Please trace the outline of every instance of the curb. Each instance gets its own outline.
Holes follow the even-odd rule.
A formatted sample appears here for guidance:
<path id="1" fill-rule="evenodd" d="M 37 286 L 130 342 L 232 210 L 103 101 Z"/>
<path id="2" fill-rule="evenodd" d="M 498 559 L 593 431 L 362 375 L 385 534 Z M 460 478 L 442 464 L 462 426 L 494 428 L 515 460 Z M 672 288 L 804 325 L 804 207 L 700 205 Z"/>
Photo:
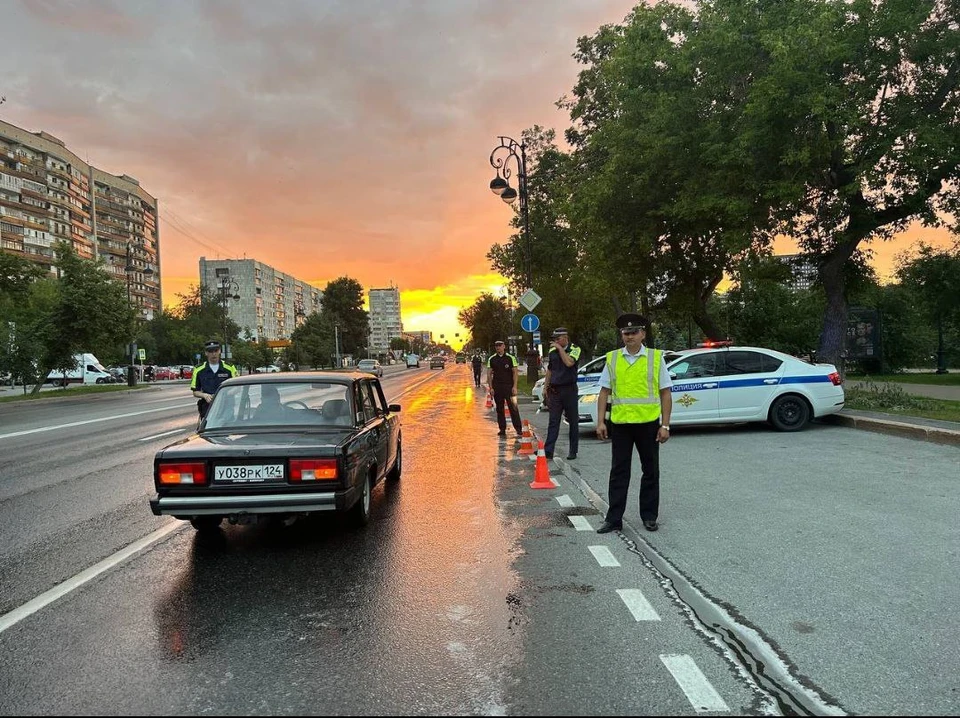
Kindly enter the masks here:
<path id="1" fill-rule="evenodd" d="M 830 422 L 842 426 L 884 434 L 954 446 L 960 446 L 960 431 L 938 427 L 926 426 L 870 417 L 855 416 L 840 414 L 835 414 L 828 417 Z"/>

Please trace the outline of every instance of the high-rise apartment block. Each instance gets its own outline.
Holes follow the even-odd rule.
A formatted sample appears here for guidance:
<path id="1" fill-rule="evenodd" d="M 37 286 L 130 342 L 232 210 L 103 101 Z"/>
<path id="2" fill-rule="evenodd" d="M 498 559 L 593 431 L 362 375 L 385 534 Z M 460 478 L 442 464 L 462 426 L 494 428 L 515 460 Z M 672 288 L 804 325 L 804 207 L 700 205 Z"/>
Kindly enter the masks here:
<path id="1" fill-rule="evenodd" d="M 805 290 L 810 288 L 816 280 L 818 275 L 818 271 L 816 266 L 809 258 L 796 254 L 789 255 L 775 255 L 774 259 L 790 267 L 792 275 L 789 285 L 793 290 Z"/>
<path id="2" fill-rule="evenodd" d="M 68 149 L 61 140 L 45 132 L 32 133 L 0 120 L 0 249 L 25 257 L 50 270 L 55 260 L 53 245 L 58 240 L 68 241 L 79 256 L 89 259 L 102 258 L 110 275 L 127 287 L 128 297 L 144 317 L 149 318 L 161 308 L 158 200 L 141 188 L 137 180 L 126 175 L 116 176 L 89 165 Z"/>
<path id="3" fill-rule="evenodd" d="M 252 259 L 233 259 L 211 260 L 201 257 L 199 261 L 200 285 L 220 302 L 226 304 L 228 317 L 258 340 L 276 341 L 289 339 L 294 330 L 304 322 L 309 315 L 320 311 L 323 292 L 306 282 Z"/>
<path id="4" fill-rule="evenodd" d="M 388 288 L 373 288 L 369 290 L 369 319 L 370 327 L 369 350 L 371 354 L 386 354 L 390 349 L 390 343 L 392 339 L 401 337 L 403 332 L 401 318 L 400 289 L 392 286 Z"/>

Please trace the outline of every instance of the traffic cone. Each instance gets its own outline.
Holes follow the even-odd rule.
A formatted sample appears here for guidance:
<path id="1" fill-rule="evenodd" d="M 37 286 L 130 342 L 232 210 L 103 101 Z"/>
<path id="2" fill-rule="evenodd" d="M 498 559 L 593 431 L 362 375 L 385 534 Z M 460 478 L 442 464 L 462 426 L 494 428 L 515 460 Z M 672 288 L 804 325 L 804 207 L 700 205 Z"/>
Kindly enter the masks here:
<path id="1" fill-rule="evenodd" d="M 492 395 L 489 389 L 488 390 L 487 395 L 485 403 L 485 408 L 490 409 L 494 406 L 493 402 Z"/>
<path id="2" fill-rule="evenodd" d="M 523 430 L 520 448 L 518 452 L 519 455 L 532 455 L 536 453 L 533 447 L 533 438 L 531 428 L 528 420 L 523 420 Z"/>
<path id="3" fill-rule="evenodd" d="M 535 480 L 529 486 L 534 489 L 555 489 L 559 487 L 551 481 L 543 442 L 539 442 L 539 448 L 537 454 L 535 473 Z"/>

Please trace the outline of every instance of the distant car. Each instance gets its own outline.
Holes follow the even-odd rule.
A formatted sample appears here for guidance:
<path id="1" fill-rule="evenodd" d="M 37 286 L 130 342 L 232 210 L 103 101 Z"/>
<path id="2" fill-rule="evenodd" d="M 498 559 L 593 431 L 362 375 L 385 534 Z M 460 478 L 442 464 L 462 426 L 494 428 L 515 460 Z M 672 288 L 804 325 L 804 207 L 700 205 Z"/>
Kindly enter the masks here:
<path id="1" fill-rule="evenodd" d="M 461 352 L 456 353 L 455 364 L 467 364 L 467 359 L 465 353 Z"/>
<path id="2" fill-rule="evenodd" d="M 154 380 L 160 381 L 161 380 L 170 380 L 179 378 L 179 371 L 169 367 L 156 367 L 154 371 Z"/>
<path id="3" fill-rule="evenodd" d="M 431 369 L 438 368 L 445 369 L 445 359 L 441 356 L 435 356 L 430 358 L 429 368 Z"/>
<path id="4" fill-rule="evenodd" d="M 267 366 L 258 367 L 255 369 L 255 373 L 280 373 L 280 367 L 272 364 Z"/>
<path id="5" fill-rule="evenodd" d="M 409 368 L 420 368 L 420 357 L 416 354 L 411 353 L 406 356 L 406 367 Z"/>
<path id="6" fill-rule="evenodd" d="M 845 396 L 840 375 L 832 364 L 812 364 L 775 350 L 753 347 L 711 346 L 687 351 L 667 362 L 673 382 L 672 390 L 673 402 L 671 425 L 769 422 L 779 431 L 796 431 L 805 427 L 810 420 L 839 412 L 844 406 Z M 596 428 L 599 384 L 580 386 L 578 411 L 580 429 Z"/>
<path id="7" fill-rule="evenodd" d="M 245 523 L 268 514 L 281 518 L 316 512 L 347 511 L 355 524 L 362 525 L 369 521 L 372 490 L 381 479 L 399 480 L 402 468 L 402 442 L 399 404 L 388 405 L 378 379 L 362 372 L 285 372 L 281 378 L 262 373 L 236 377 L 223 382 L 197 432 L 158 451 L 154 459 L 155 494 L 150 501 L 152 513 L 190 521 L 198 531 L 216 531 L 225 517 L 232 523 Z"/>
<path id="8" fill-rule="evenodd" d="M 368 359 L 362 359 L 357 364 L 357 370 L 371 373 L 378 377 L 383 377 L 383 370 L 382 366 L 378 360 Z"/>

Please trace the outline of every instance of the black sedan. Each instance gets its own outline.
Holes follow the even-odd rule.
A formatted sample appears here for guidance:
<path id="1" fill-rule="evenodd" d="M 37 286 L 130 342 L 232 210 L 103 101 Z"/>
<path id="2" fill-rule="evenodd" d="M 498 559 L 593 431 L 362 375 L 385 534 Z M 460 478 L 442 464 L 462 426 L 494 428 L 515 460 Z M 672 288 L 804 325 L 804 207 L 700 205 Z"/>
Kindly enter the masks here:
<path id="1" fill-rule="evenodd" d="M 289 517 L 321 511 L 348 511 L 354 523 L 361 526 L 369 520 L 371 489 L 382 479 L 399 480 L 402 464 L 400 405 L 387 404 L 379 380 L 368 373 L 302 373 L 246 375 L 223 382 L 198 432 L 159 451 L 154 458 L 154 478 L 157 494 L 149 501 L 153 513 L 190 521 L 198 531 L 216 530 L 225 517 L 232 523 L 245 523 L 267 514 Z"/>

